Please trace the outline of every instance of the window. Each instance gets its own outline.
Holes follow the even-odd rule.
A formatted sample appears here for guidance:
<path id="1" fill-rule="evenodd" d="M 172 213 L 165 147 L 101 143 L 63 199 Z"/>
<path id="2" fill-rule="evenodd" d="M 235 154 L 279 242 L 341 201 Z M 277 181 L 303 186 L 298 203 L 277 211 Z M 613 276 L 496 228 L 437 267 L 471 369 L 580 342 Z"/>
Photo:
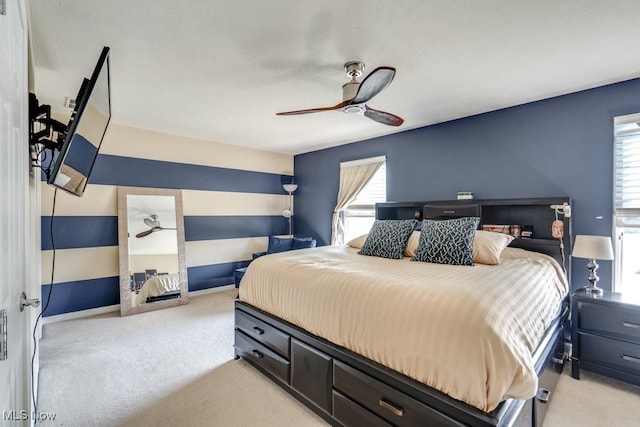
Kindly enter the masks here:
<path id="1" fill-rule="evenodd" d="M 614 145 L 614 196 L 616 249 L 614 290 L 617 292 L 630 291 L 640 292 L 640 114 L 633 114 L 614 118 L 614 125 L 615 140 Z"/>
<path id="2" fill-rule="evenodd" d="M 344 211 L 344 221 L 345 227 L 344 241 L 345 243 L 354 238 L 364 234 L 368 233 L 375 219 L 375 203 L 386 201 L 386 165 L 384 162 L 371 179 Z"/>

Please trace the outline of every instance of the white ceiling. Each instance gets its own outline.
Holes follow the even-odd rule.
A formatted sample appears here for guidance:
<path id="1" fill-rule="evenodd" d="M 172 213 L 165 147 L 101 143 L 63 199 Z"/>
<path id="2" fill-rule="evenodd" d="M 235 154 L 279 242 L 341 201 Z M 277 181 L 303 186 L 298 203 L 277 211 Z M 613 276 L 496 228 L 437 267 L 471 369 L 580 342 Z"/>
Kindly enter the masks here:
<path id="1" fill-rule="evenodd" d="M 111 48 L 113 122 L 162 132 L 292 154 L 357 141 L 611 83 L 640 76 L 640 0 L 415 0 L 411 1 L 369 0 L 234 0 L 62 0 L 30 1 L 36 93 L 41 103 L 50 104 L 55 112 L 63 111 L 64 97 L 75 97 L 83 77 L 89 77 L 103 45 Z M 343 69 L 345 61 L 360 60 L 366 64 L 365 75 L 382 64 L 398 68 L 394 83 L 368 103 L 371 107 L 399 115 L 406 120 L 400 128 L 386 126 L 363 117 L 333 111 L 296 116 L 275 116 L 276 112 L 334 105 L 342 101 L 341 85 L 348 81 Z"/>

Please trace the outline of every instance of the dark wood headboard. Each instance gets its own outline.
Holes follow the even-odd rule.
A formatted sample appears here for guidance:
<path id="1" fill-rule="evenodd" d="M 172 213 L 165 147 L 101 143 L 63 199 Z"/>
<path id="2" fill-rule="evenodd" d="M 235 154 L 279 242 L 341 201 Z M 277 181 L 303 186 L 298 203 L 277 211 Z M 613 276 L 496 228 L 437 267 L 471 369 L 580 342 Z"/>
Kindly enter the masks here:
<path id="1" fill-rule="evenodd" d="M 514 239 L 510 246 L 543 253 L 551 256 L 564 266 L 568 279 L 570 274 L 572 236 L 571 223 L 571 217 L 558 214 L 557 219 L 563 222 L 564 236 L 561 240 L 552 237 L 552 223 L 556 218 L 556 211 L 550 206 L 567 204 L 571 207 L 571 200 L 568 196 L 547 198 L 464 200 L 432 201 L 400 202 L 389 202 L 376 204 L 376 219 L 445 219 L 469 216 L 480 216 L 480 225 L 518 225 L 533 229 L 532 237 Z"/>

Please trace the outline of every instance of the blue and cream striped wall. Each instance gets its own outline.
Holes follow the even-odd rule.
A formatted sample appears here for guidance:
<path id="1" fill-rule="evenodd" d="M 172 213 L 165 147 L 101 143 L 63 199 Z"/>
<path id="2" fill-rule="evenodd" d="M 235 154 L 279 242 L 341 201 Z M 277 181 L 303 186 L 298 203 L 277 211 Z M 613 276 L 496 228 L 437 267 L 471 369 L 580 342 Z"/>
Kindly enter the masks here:
<path id="1" fill-rule="evenodd" d="M 233 283 L 232 270 L 248 263 L 252 253 L 266 249 L 268 235 L 287 234 L 287 223 L 281 212 L 287 205 L 287 196 L 281 185 L 282 176 L 293 176 L 293 156 L 234 146 L 111 124 L 106 135 L 84 196 L 79 198 L 58 190 L 53 220 L 54 240 L 56 249 L 51 301 L 44 315 L 49 316 L 119 304 L 119 280 L 117 211 L 117 186 L 124 186 L 182 189 L 186 245 L 186 259 L 190 292 Z M 52 279 L 53 253 L 51 235 L 51 225 L 54 188 L 42 182 L 42 297 L 46 299 Z"/>

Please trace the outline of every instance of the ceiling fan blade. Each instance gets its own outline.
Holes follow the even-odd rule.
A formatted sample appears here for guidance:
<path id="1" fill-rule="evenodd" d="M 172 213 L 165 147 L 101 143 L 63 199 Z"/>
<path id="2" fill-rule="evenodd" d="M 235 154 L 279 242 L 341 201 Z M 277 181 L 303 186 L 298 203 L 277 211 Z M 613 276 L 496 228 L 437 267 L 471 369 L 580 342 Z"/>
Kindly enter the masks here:
<path id="1" fill-rule="evenodd" d="M 350 102 L 352 104 L 359 104 L 367 102 L 376 95 L 386 88 L 392 81 L 396 72 L 395 68 L 386 66 L 384 67 L 379 67 L 374 70 L 361 82 L 356 95 Z"/>
<path id="2" fill-rule="evenodd" d="M 146 236 L 152 233 L 153 233 L 154 229 L 152 227 L 151 229 L 141 232 L 137 234 L 136 233 L 136 238 L 141 238 Z"/>
<path id="3" fill-rule="evenodd" d="M 369 118 L 380 123 L 392 126 L 399 126 L 405 121 L 398 116 L 385 112 L 373 109 L 365 105 L 366 109 L 363 115 Z"/>
<path id="4" fill-rule="evenodd" d="M 275 114 L 277 115 L 295 115 L 312 113 L 319 112 L 327 111 L 338 110 L 352 103 L 351 101 L 345 101 L 331 107 L 323 107 L 310 109 L 290 111 L 286 112 L 281 112 Z"/>

